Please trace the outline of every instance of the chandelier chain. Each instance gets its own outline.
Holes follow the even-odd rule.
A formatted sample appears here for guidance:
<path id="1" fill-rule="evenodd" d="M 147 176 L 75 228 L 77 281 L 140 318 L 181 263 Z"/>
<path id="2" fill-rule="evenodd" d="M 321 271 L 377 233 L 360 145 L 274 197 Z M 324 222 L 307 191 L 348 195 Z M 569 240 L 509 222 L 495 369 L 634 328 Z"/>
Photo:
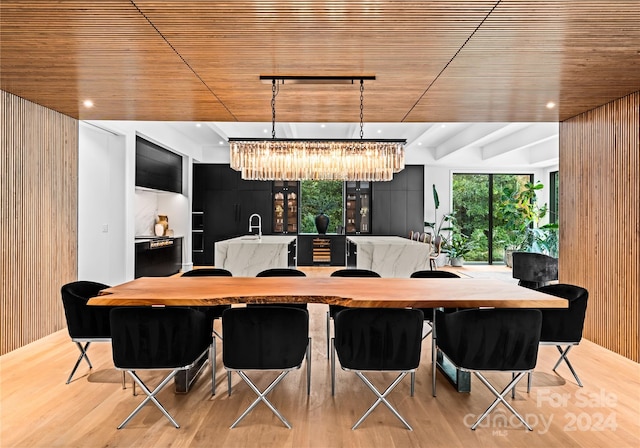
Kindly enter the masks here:
<path id="1" fill-rule="evenodd" d="M 272 79 L 272 98 L 271 102 L 272 114 L 272 138 L 274 139 L 276 138 L 275 125 L 276 116 L 275 107 L 276 96 L 277 92 L 276 83 L 276 79 Z"/>
<path id="2" fill-rule="evenodd" d="M 360 138 L 363 139 L 363 102 L 364 82 L 362 78 L 360 81 Z"/>

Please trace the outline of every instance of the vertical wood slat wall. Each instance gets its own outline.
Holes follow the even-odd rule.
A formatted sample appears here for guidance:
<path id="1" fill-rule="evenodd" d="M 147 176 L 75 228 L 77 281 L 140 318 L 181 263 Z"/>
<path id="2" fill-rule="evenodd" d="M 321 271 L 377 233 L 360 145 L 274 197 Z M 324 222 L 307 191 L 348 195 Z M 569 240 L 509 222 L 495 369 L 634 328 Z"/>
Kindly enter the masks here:
<path id="1" fill-rule="evenodd" d="M 60 288 L 63 284 L 77 279 L 77 201 L 78 121 L 74 119 L 17 97 L 1 90 L 0 195 L 0 354 L 6 353 L 52 333 L 66 326 L 60 295 Z"/>
<path id="2" fill-rule="evenodd" d="M 640 363 L 640 205 L 640 91 L 560 123 L 560 281 L 579 285 L 588 289 L 590 294 L 584 332 L 585 338 Z"/>

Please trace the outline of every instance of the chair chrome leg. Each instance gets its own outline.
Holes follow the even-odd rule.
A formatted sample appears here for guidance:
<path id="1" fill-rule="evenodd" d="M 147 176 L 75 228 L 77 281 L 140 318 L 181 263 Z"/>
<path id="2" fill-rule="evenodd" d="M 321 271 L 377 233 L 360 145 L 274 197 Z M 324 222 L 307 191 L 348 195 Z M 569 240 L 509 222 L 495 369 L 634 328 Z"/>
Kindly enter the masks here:
<path id="1" fill-rule="evenodd" d="M 436 335 L 436 320 L 435 311 L 434 309 L 432 324 L 431 323 L 432 329 L 432 388 L 432 396 L 436 398 L 436 372 L 437 358 Z"/>
<path id="2" fill-rule="evenodd" d="M 266 388 L 264 392 L 260 391 L 244 372 L 240 371 L 237 371 L 241 377 L 258 396 L 256 399 L 231 426 L 231 429 L 235 428 L 240 421 L 258 404 L 263 401 L 283 423 L 290 430 L 291 426 L 284 416 L 282 416 L 266 397 L 266 396 L 288 373 L 288 371 L 281 372 L 277 378 Z"/>
<path id="3" fill-rule="evenodd" d="M 410 382 L 410 396 L 412 397 L 414 396 L 415 388 L 415 378 L 416 374 L 414 370 L 412 373 L 411 371 Z"/>
<path id="4" fill-rule="evenodd" d="M 561 346 L 557 345 L 556 346 L 561 355 L 560 357 L 554 366 L 552 370 L 555 371 L 563 359 L 564 360 L 574 377 L 579 386 L 580 387 L 584 387 L 580 380 L 577 374 L 571 364 L 567 356 L 573 345 L 567 346 L 566 350 L 562 350 Z"/>
<path id="5" fill-rule="evenodd" d="M 227 371 L 227 380 L 228 392 L 228 396 L 230 396 L 231 395 L 232 385 L 231 371 Z"/>
<path id="6" fill-rule="evenodd" d="M 83 347 L 80 342 L 76 342 L 76 346 L 77 346 L 81 353 L 76 362 L 66 382 L 66 385 L 70 383 L 73 377 L 83 358 L 85 359 L 89 366 L 89 369 L 92 369 L 92 365 L 88 357 L 87 352 L 91 342 L 87 342 Z"/>
<path id="7" fill-rule="evenodd" d="M 514 386 L 511 390 L 511 395 L 512 399 L 515 399 L 515 388 Z M 515 377 L 515 372 L 512 372 L 512 381 Z"/>
<path id="8" fill-rule="evenodd" d="M 306 364 L 307 370 L 306 368 L 307 380 L 307 393 L 308 397 L 310 395 L 311 381 L 311 347 L 312 339 L 308 337 L 308 344 L 306 352 Z"/>
<path id="9" fill-rule="evenodd" d="M 327 353 L 327 359 L 329 359 L 330 355 L 330 325 L 331 327 L 330 320 L 331 320 L 330 315 L 330 311 L 326 311 L 326 325 Z"/>
<path id="10" fill-rule="evenodd" d="M 529 372 L 528 371 L 527 386 L 527 393 L 530 393 L 531 388 L 532 384 L 532 377 L 533 371 Z"/>
<path id="11" fill-rule="evenodd" d="M 523 424 L 530 432 L 532 429 L 522 417 L 504 398 L 508 392 L 514 388 L 517 383 L 521 380 L 527 372 L 522 372 L 518 373 L 504 389 L 499 393 L 480 372 L 474 371 L 475 374 L 481 381 L 497 398 L 478 419 L 472 426 L 471 429 L 474 430 L 499 403 L 503 403 Z"/>
<path id="12" fill-rule="evenodd" d="M 406 375 L 409 372 L 401 372 L 391 385 L 388 386 L 382 394 L 374 386 L 360 371 L 353 372 L 365 383 L 378 398 L 376 401 L 354 425 L 351 430 L 355 430 L 371 413 L 380 403 L 384 403 L 399 420 L 411 431 L 412 427 L 408 423 L 386 399 L 386 397 Z"/>
<path id="13" fill-rule="evenodd" d="M 150 391 L 134 371 L 127 371 L 133 379 L 143 390 L 148 395 L 134 410 L 116 429 L 121 429 L 128 424 L 129 421 L 150 401 L 152 401 L 175 427 L 179 428 L 178 424 L 155 397 L 160 391 L 170 380 L 174 378 L 178 371 L 179 370 L 174 370 L 152 391 Z"/>
<path id="14" fill-rule="evenodd" d="M 331 358 L 330 362 L 331 374 L 331 391 L 333 397 L 335 394 L 335 359 L 336 355 L 335 350 L 335 338 L 331 338 Z"/>
<path id="15" fill-rule="evenodd" d="M 210 350 L 210 359 L 212 382 L 212 396 L 215 396 L 216 386 L 216 337 L 214 334 Z"/>

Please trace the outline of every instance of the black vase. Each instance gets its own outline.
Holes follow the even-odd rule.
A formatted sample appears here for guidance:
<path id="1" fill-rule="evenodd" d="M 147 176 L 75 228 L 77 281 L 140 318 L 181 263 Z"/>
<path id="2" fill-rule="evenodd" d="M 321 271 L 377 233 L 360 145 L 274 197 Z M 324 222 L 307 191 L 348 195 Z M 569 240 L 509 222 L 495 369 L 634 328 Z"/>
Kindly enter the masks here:
<path id="1" fill-rule="evenodd" d="M 319 234 L 326 234 L 327 229 L 330 221 L 329 217 L 322 212 L 316 216 L 315 219 L 315 223 L 317 230 Z"/>

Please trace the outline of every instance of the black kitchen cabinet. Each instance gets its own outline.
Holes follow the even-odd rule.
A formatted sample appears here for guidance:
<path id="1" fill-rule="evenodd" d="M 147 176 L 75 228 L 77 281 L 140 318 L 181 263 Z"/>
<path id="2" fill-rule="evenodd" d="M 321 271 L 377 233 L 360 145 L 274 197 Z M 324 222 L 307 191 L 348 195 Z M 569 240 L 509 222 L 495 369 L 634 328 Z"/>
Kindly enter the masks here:
<path id="1" fill-rule="evenodd" d="M 304 234 L 298 235 L 297 248 L 297 266 L 303 266 L 326 265 L 335 266 L 345 266 L 345 256 L 346 236 L 335 234 Z"/>
<path id="2" fill-rule="evenodd" d="M 353 242 L 347 239 L 346 242 L 346 268 L 357 268 L 357 245 Z"/>
<path id="3" fill-rule="evenodd" d="M 182 193 L 182 164 L 183 160 L 182 156 L 144 139 L 138 136 L 136 139 L 136 157 L 135 186 L 178 193 Z"/>
<path id="4" fill-rule="evenodd" d="M 193 211 L 202 211 L 202 245 L 197 249 L 201 251 L 193 251 L 192 256 L 194 265 L 214 265 L 214 242 L 248 234 L 249 218 L 255 212 L 261 216 L 263 234 L 269 234 L 271 229 L 272 215 L 271 205 L 272 201 L 272 182 L 266 181 L 247 181 L 241 179 L 241 173 L 232 169 L 227 164 L 194 164 L 193 173 L 194 184 L 193 193 Z"/>
<path id="5" fill-rule="evenodd" d="M 424 165 L 407 165 L 401 172 L 394 174 L 393 180 L 388 182 L 374 182 L 372 196 L 372 228 L 373 234 L 378 235 L 406 236 L 410 230 L 422 230 L 424 226 Z"/>
<path id="6" fill-rule="evenodd" d="M 135 278 L 144 277 L 154 277 L 169 276 L 179 272 L 182 265 L 182 238 L 162 238 L 139 241 L 135 245 Z"/>

